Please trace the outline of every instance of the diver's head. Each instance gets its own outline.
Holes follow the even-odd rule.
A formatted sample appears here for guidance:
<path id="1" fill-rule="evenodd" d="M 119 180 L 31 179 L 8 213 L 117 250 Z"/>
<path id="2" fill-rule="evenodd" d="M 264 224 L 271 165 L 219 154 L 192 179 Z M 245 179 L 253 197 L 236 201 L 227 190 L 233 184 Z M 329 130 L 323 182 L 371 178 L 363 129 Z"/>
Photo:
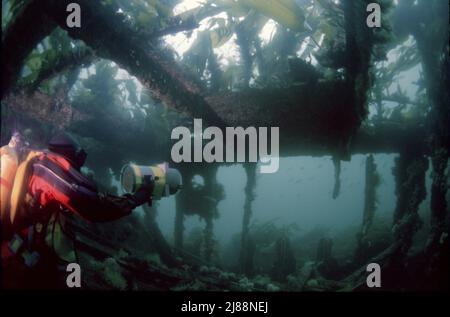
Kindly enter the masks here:
<path id="1" fill-rule="evenodd" d="M 26 145 L 26 143 L 25 139 L 21 133 L 17 131 L 14 131 L 12 135 L 8 145 L 13 148 L 20 148 Z"/>
<path id="2" fill-rule="evenodd" d="M 14 131 L 8 144 L 9 147 L 13 149 L 18 156 L 20 161 L 27 155 L 29 148 L 29 143 L 27 140 L 28 134 L 22 134 L 22 133 L 18 131 Z"/>
<path id="3" fill-rule="evenodd" d="M 67 159 L 73 164 L 75 168 L 80 169 L 84 165 L 86 158 L 87 154 L 75 140 L 68 134 L 63 132 L 55 135 L 51 139 L 48 145 L 48 149 L 52 152 L 59 154 L 63 156 Z"/>

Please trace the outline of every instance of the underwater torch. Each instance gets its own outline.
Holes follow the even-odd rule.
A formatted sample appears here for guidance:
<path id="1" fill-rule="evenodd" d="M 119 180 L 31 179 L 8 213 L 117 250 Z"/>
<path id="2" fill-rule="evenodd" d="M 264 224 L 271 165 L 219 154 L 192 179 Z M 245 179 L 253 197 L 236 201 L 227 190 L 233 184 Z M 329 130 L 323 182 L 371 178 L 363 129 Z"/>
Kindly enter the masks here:
<path id="1" fill-rule="evenodd" d="M 143 166 L 130 163 L 124 166 L 121 173 L 121 183 L 123 190 L 127 193 L 133 193 L 143 185 L 149 185 L 153 188 L 152 199 L 159 200 L 163 197 L 175 194 L 182 186 L 182 177 L 179 171 L 173 168 L 169 168 L 168 163 L 164 163 L 153 166 Z"/>

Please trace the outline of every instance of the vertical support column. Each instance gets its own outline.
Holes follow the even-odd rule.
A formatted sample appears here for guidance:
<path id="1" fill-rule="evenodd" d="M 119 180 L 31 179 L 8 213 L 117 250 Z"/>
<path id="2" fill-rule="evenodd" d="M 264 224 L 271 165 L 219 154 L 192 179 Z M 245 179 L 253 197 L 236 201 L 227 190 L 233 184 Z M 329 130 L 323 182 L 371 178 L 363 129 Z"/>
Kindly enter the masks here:
<path id="1" fill-rule="evenodd" d="M 446 221 L 447 205 L 446 196 L 448 188 L 447 182 L 448 178 L 446 172 L 448 161 L 447 149 L 442 149 L 435 150 L 432 156 L 432 161 L 433 175 L 431 189 L 431 226 L 433 231 L 439 235 L 446 229 Z"/>
<path id="2" fill-rule="evenodd" d="M 184 223 L 184 212 L 182 208 L 182 202 L 181 204 L 182 196 L 181 198 L 182 194 L 181 191 L 176 197 L 176 213 L 175 217 L 174 234 L 174 245 L 176 249 L 182 250 L 183 246 Z"/>
<path id="3" fill-rule="evenodd" d="M 362 229 L 362 238 L 364 238 L 372 224 L 376 208 L 376 189 L 379 184 L 380 180 L 377 171 L 377 166 L 375 163 L 373 155 L 369 155 L 366 159 L 365 182 L 365 198 L 363 218 Z"/>
<path id="4" fill-rule="evenodd" d="M 203 217 L 206 223 L 204 228 L 203 241 L 204 245 L 203 252 L 204 258 L 207 263 L 211 263 L 213 256 L 216 242 L 214 238 L 214 220 L 218 215 L 218 209 L 217 207 L 220 201 L 224 199 L 225 196 L 223 188 L 217 181 L 217 166 L 213 165 L 214 166 L 208 166 L 204 171 L 203 175 L 205 182 L 205 186 L 203 194 L 204 195 L 203 200 L 205 201 L 204 206 Z"/>
<path id="5" fill-rule="evenodd" d="M 333 190 L 333 199 L 336 199 L 339 195 L 340 194 L 341 180 L 340 175 L 341 177 L 341 161 L 339 157 L 335 156 L 333 156 L 334 174 L 335 178 L 335 182 Z"/>
<path id="6" fill-rule="evenodd" d="M 204 257 L 206 262 L 209 263 L 211 262 L 214 249 L 213 227 L 213 219 L 212 215 L 208 215 L 205 219 L 206 222 L 204 230 Z"/>
<path id="7" fill-rule="evenodd" d="M 431 232 L 430 242 L 436 246 L 444 233 L 448 231 L 448 203 L 447 199 L 448 183 L 448 163 L 449 157 L 450 131 L 449 127 L 450 123 L 450 119 L 448 107 L 449 101 L 448 87 L 449 83 L 448 76 L 449 64 L 449 47 L 447 43 L 442 52 L 442 59 L 439 66 L 438 79 L 436 82 L 430 82 L 428 86 L 435 86 L 433 91 L 433 106 L 431 118 L 434 129 L 432 137 L 432 153 L 431 158 L 432 166 L 431 203 Z"/>
<path id="8" fill-rule="evenodd" d="M 448 203 L 447 199 L 448 181 L 448 176 L 446 171 L 448 166 L 450 137 L 449 97 L 448 89 L 449 83 L 449 70 L 450 66 L 449 55 L 448 32 L 442 31 L 448 29 L 448 16 L 449 10 L 448 3 L 437 1 L 433 8 L 433 13 L 423 17 L 415 23 L 426 24 L 432 22 L 436 25 L 432 33 L 422 28 L 411 27 L 412 33 L 417 43 L 422 60 L 423 73 L 425 80 L 427 96 L 431 104 L 431 110 L 428 116 L 431 135 L 430 141 L 432 169 L 431 200 L 431 233 L 428 245 L 429 253 L 434 253 L 433 249 L 439 248 L 441 238 L 444 233 L 448 233 Z M 410 10 L 419 10 L 428 5 L 427 1 L 419 1 L 419 6 L 411 6 Z"/>
<path id="9" fill-rule="evenodd" d="M 396 190 L 397 202 L 394 217 L 393 229 L 395 241 L 399 244 L 399 251 L 402 256 L 406 255 L 412 243 L 413 236 L 421 225 L 421 220 L 418 214 L 418 208 L 421 202 L 426 198 L 425 177 L 428 166 L 428 161 L 425 156 L 413 153 L 402 152 L 395 160 L 395 165 L 393 169 L 396 185 Z"/>
<path id="10" fill-rule="evenodd" d="M 252 203 L 255 197 L 255 193 L 254 192 L 256 184 L 256 163 L 249 163 L 244 165 L 245 170 L 247 177 L 247 181 L 245 189 L 245 198 L 243 219 L 243 223 L 241 239 L 241 252 L 240 256 L 241 260 L 241 266 L 242 272 L 248 275 L 252 273 L 253 269 L 253 252 L 250 250 L 253 250 L 249 236 L 249 226 L 252 214 Z"/>
<path id="11" fill-rule="evenodd" d="M 361 231 L 358 235 L 357 248 L 355 254 L 355 261 L 359 263 L 367 258 L 367 253 L 366 251 L 368 248 L 367 234 L 372 224 L 376 208 L 376 189 L 379 184 L 380 179 L 377 171 L 377 167 L 374 160 L 373 155 L 369 155 L 366 159 L 365 180 L 365 196 L 364 207 Z"/>

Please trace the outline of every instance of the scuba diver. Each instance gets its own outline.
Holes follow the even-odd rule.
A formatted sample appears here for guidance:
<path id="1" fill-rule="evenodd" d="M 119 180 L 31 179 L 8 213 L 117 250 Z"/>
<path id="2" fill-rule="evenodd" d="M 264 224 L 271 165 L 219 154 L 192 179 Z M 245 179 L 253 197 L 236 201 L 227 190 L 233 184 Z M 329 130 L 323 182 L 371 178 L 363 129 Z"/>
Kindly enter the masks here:
<path id="1" fill-rule="evenodd" d="M 9 144 L 1 148 L 1 210 L 2 242 L 1 251 L 4 288 L 56 288 L 65 287 L 65 270 L 68 263 L 76 262 L 73 233 L 70 229 L 70 218 L 76 214 L 91 222 L 105 222 L 115 220 L 130 214 L 134 208 L 151 201 L 153 187 L 146 182 L 133 193 L 128 193 L 120 197 L 98 192 L 96 184 L 82 174 L 80 170 L 85 162 L 87 154 L 72 137 L 65 133 L 58 134 L 51 138 L 47 150 L 38 151 L 30 150 L 19 133 L 14 133 Z M 53 239 L 56 231 L 73 238 L 69 240 L 73 248 L 68 247 L 66 242 L 66 255 L 55 248 L 64 244 Z"/>
<path id="2" fill-rule="evenodd" d="M 18 132 L 14 132 L 8 144 L 0 148 L 1 165 L 0 166 L 1 175 L 0 180 L 1 189 L 0 193 L 1 209 L 0 213 L 1 217 L 0 219 L 2 224 L 4 224 L 6 220 L 6 216 L 7 212 L 6 210 L 9 206 L 9 200 L 10 194 L 12 187 L 14 178 L 19 162 L 23 161 L 23 158 L 26 153 L 28 145 L 26 142 L 24 137 Z"/>

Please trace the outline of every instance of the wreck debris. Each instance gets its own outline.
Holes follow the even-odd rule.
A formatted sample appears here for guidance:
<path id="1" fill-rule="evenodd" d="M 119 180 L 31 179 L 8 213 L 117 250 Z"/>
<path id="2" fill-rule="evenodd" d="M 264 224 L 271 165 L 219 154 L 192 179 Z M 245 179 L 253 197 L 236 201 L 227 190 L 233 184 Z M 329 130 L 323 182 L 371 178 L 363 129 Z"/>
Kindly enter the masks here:
<path id="1" fill-rule="evenodd" d="M 327 238 L 325 237 L 320 239 L 317 248 L 316 261 L 319 262 L 325 261 L 325 262 L 331 259 L 332 255 L 332 251 L 333 241 L 331 238 Z"/>
<path id="2" fill-rule="evenodd" d="M 271 277 L 276 281 L 285 281 L 290 274 L 294 274 L 296 271 L 296 259 L 294 255 L 290 240 L 287 234 L 282 234 L 277 240 L 275 244 L 276 256 L 271 273 Z"/>

